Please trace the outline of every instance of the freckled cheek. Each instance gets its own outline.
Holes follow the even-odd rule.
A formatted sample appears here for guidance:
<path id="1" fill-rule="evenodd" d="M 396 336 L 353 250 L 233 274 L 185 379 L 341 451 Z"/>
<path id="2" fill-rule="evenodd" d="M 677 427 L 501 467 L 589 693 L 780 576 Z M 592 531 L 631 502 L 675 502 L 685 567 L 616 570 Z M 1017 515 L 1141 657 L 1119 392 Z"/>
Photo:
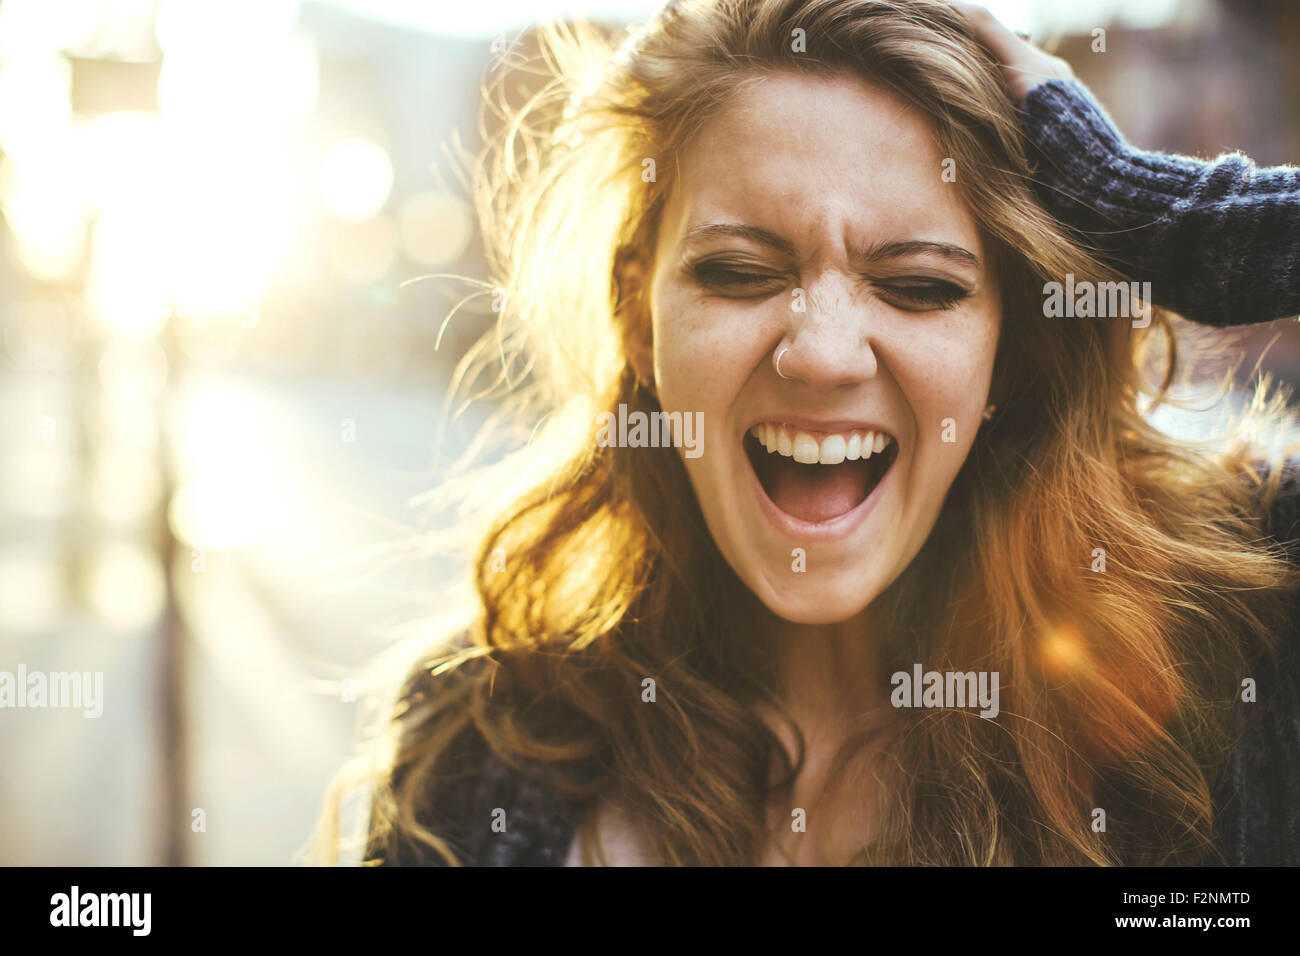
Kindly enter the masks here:
<path id="1" fill-rule="evenodd" d="M 660 300 L 654 318 L 654 365 L 659 405 L 667 411 L 702 414 L 703 433 L 700 437 L 703 454 L 689 457 L 681 447 L 678 452 L 701 507 L 707 515 L 716 515 L 721 506 L 736 496 L 725 491 L 736 477 L 730 468 L 730 458 L 717 452 L 727 447 L 730 410 L 746 378 L 738 346 L 719 330 L 722 323 L 714 322 L 693 303 Z"/>
<path id="2" fill-rule="evenodd" d="M 954 444 L 941 443 L 947 420 L 956 424 L 956 447 L 967 449 L 980 425 L 990 383 L 997 342 L 997 327 L 994 321 L 939 327 L 912 336 L 906 341 L 899 341 L 888 361 L 915 421 L 919 453 L 924 459 L 939 451 L 942 460 L 950 459 Z"/>
<path id="3" fill-rule="evenodd" d="M 715 419 L 730 405 L 752 372 L 758 360 L 756 336 L 746 335 L 733 316 L 711 313 L 689 303 L 679 303 L 669 300 L 657 309 L 654 322 L 654 364 L 660 399 L 665 408 L 700 411 Z M 706 428 L 719 423 L 706 421 Z"/>

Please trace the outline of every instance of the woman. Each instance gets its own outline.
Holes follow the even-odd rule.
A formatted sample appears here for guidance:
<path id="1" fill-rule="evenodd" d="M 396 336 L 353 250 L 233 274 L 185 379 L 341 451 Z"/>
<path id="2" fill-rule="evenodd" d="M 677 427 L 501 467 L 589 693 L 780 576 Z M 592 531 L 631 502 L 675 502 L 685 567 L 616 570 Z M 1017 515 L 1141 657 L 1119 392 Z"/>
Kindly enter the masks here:
<path id="1" fill-rule="evenodd" d="M 1293 755 L 1296 575 L 1286 549 L 1296 500 L 1292 472 L 1241 437 L 1281 433 L 1286 409 L 1261 391 L 1238 432 L 1192 447 L 1148 425 L 1143 392 L 1153 361 L 1162 392 L 1177 360 L 1166 315 L 1045 318 L 1046 284 L 1118 281 L 1038 202 L 1011 99 L 965 17 L 943 3 L 847 0 L 678 2 L 619 49 L 590 29 L 549 35 L 557 81 L 512 119 L 479 183 L 484 223 L 503 282 L 502 330 L 492 347 L 528 362 L 511 395 L 542 424 L 535 438 L 500 467 L 527 486 L 496 518 L 474 562 L 479 609 L 457 648 L 428 655 L 404 689 L 377 772 L 366 860 L 379 863 L 974 864 L 1293 862 L 1297 848 L 1257 833 L 1286 821 L 1263 771 Z"/>

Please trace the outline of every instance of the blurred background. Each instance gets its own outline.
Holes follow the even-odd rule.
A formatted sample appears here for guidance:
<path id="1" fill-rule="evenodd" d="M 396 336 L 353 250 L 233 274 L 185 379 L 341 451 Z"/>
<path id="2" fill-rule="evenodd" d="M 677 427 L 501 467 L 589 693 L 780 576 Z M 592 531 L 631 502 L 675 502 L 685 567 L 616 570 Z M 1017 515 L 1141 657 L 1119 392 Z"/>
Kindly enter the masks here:
<path id="1" fill-rule="evenodd" d="M 103 716 L 91 720 L 79 710 L 0 709 L 0 864 L 285 864 L 308 840 L 328 780 L 357 743 L 357 700 L 348 675 L 428 619 L 430 583 L 453 571 L 402 547 L 437 518 L 438 475 L 463 449 L 486 408 L 450 420 L 443 410 L 451 368 L 492 319 L 485 296 L 472 297 L 448 324 L 448 312 L 490 280 L 461 173 L 464 151 L 477 148 L 480 87 L 510 63 L 539 15 L 579 15 L 626 25 L 656 9 L 653 0 L 476 0 L 0 0 L 0 670 L 103 672 Z M 1209 156 L 1239 148 L 1263 165 L 1300 162 L 1300 6 L 1287 0 L 985 0 L 999 16 L 1065 55 L 1137 145 Z M 1247 344 L 1282 380 L 1300 382 L 1300 343 L 1294 321 L 1259 328 Z"/>

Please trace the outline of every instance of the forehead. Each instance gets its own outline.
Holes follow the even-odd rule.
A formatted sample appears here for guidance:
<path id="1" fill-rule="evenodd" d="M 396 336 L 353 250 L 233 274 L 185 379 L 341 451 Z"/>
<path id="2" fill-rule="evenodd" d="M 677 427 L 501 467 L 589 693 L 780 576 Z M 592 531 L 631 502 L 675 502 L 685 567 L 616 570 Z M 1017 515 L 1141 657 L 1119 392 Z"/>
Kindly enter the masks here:
<path id="1" fill-rule="evenodd" d="M 825 240 L 870 244 L 878 240 L 911 238 L 958 243 L 978 253 L 978 228 L 952 177 L 974 174 L 947 164 L 927 117 L 895 94 L 852 75 L 775 74 L 742 87 L 701 129 L 680 156 L 679 178 L 665 212 L 663 239 L 673 241 L 699 222 L 734 219 L 771 229 L 810 249 Z"/>

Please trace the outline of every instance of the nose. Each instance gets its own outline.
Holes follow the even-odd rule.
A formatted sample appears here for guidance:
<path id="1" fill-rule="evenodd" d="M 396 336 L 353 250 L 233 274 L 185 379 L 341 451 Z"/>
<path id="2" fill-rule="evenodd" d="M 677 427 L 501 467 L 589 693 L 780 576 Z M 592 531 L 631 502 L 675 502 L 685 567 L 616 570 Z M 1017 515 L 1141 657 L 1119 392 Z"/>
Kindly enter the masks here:
<path id="1" fill-rule="evenodd" d="M 793 298 L 788 329 L 773 353 L 773 364 L 783 379 L 825 388 L 857 384 L 874 377 L 878 370 L 875 337 L 879 330 L 879 317 L 876 313 L 883 306 L 866 290 L 861 288 L 850 278 L 838 275 L 823 275 L 803 290 L 803 312 L 799 311 L 800 298 L 797 293 Z"/>

